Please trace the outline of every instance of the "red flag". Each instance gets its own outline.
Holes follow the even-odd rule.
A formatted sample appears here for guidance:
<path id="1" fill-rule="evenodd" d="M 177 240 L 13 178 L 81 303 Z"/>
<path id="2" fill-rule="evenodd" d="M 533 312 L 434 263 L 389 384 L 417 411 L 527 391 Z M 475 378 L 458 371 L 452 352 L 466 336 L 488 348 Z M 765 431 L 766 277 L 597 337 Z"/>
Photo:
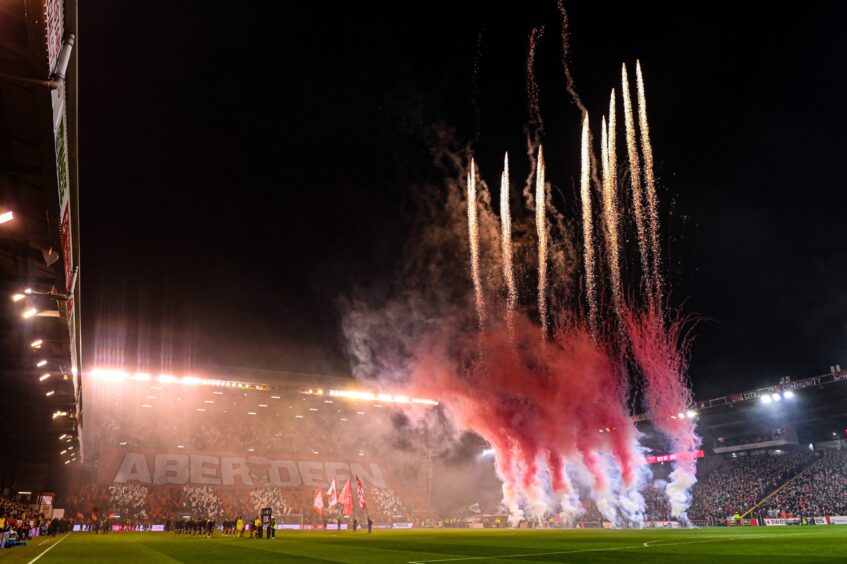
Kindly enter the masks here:
<path id="1" fill-rule="evenodd" d="M 364 489 L 362 483 L 357 475 L 355 478 L 356 482 L 357 494 L 359 505 L 362 510 L 367 510 L 367 505 L 366 503 Z"/>
<path id="2" fill-rule="evenodd" d="M 353 501 L 351 483 L 349 477 L 346 483 L 339 496 L 338 502 L 343 505 L 343 514 L 346 516 L 352 516 L 353 512 Z"/>
<path id="3" fill-rule="evenodd" d="M 336 482 L 334 478 L 331 483 L 329 488 L 326 493 L 327 495 L 327 508 L 331 510 L 338 504 Z"/>
<path id="4" fill-rule="evenodd" d="M 317 512 L 322 515 L 323 514 L 324 506 L 323 497 L 321 488 L 317 488 L 315 494 L 313 504 L 314 507 Z"/>

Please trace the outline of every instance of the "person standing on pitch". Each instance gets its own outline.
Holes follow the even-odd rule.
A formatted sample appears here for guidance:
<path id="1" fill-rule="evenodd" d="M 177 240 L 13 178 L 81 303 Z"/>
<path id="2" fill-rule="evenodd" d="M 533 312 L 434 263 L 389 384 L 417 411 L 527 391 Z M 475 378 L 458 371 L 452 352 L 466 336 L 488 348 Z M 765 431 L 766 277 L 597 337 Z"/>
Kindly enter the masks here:
<path id="1" fill-rule="evenodd" d="M 237 535 L 240 539 L 243 535 L 244 529 L 244 522 L 241 516 L 238 516 L 236 523 L 236 529 Z"/>
<path id="2" fill-rule="evenodd" d="M 271 538 L 275 539 L 276 523 L 275 518 L 272 516 L 270 520 L 268 533 L 267 538 Z"/>
<path id="3" fill-rule="evenodd" d="M 372 519 L 371 519 L 368 514 L 367 519 L 367 525 L 368 533 L 370 534 L 372 531 L 372 527 L 373 523 Z"/>
<path id="4" fill-rule="evenodd" d="M 262 537 L 262 524 L 260 519 L 257 515 L 254 520 L 254 538 L 259 539 L 263 538 Z"/>

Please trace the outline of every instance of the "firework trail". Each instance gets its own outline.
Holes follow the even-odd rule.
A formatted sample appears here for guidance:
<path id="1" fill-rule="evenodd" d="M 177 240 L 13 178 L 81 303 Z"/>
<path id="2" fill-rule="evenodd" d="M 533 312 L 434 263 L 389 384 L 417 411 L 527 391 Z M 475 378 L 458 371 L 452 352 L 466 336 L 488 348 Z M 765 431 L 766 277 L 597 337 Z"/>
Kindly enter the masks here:
<path id="1" fill-rule="evenodd" d="M 529 110 L 530 124 L 535 127 L 534 138 L 537 140 L 544 128 L 543 120 L 540 109 L 540 92 L 535 73 L 535 65 L 536 47 L 544 32 L 544 25 L 531 30 L 528 42 L 528 49 L 526 73 L 527 75 L 527 94 L 529 106 Z"/>
<path id="2" fill-rule="evenodd" d="M 594 250 L 592 212 L 590 184 L 591 169 L 591 163 L 589 155 L 589 118 L 588 113 L 584 114 L 581 144 L 581 177 L 580 190 L 582 205 L 585 281 L 589 315 L 588 323 L 591 333 L 596 335 L 597 325 L 597 307 L 596 284 L 594 260 Z"/>
<path id="3" fill-rule="evenodd" d="M 547 309 L 547 267 L 548 243 L 547 239 L 546 216 L 545 171 L 543 157 L 543 148 L 539 146 L 536 174 L 535 210 L 536 214 L 536 225 L 538 244 L 538 307 L 541 324 L 542 339 L 546 339 L 548 330 Z"/>
<path id="4" fill-rule="evenodd" d="M 615 149 L 615 110 L 614 106 L 615 98 L 613 89 L 610 104 L 610 116 L 608 128 L 604 118 L 601 139 L 601 159 L 603 163 L 603 188 L 602 195 L 605 232 L 606 251 L 611 283 L 612 302 L 617 318 L 621 319 L 622 291 L 622 286 L 620 269 L 619 224 L 616 196 Z"/>
<path id="5" fill-rule="evenodd" d="M 504 166 L 501 178 L 500 197 L 501 232 L 501 242 L 503 262 L 503 273 L 507 289 L 506 322 L 511 335 L 514 331 L 513 318 L 514 311 L 517 304 L 517 292 L 513 268 L 512 247 L 512 234 L 509 189 L 509 169 L 508 152 L 504 159 Z"/>
<path id="6" fill-rule="evenodd" d="M 647 114 L 647 105 L 640 61 L 636 61 L 636 76 L 641 150 L 644 162 L 643 170 L 646 187 L 648 210 L 649 228 L 652 257 L 652 279 L 654 296 L 657 307 L 661 307 L 663 298 L 662 279 L 660 267 L 659 224 L 658 204 L 655 183 L 653 156 Z"/>
<path id="7" fill-rule="evenodd" d="M 588 110 L 575 87 L 575 82 L 570 67 L 569 17 L 565 8 L 563 0 L 558 0 L 557 5 L 560 15 L 561 22 L 562 66 L 565 79 L 566 90 L 574 103 L 580 111 L 581 114 L 587 114 Z M 592 171 L 592 179 L 597 188 L 601 187 L 601 182 L 597 172 L 599 169 L 593 147 L 593 138 L 589 136 L 590 155 Z"/>
<path id="8" fill-rule="evenodd" d="M 651 273 L 649 266 L 648 249 L 643 204 L 643 198 L 640 183 L 641 174 L 640 163 L 637 146 L 635 125 L 629 87 L 626 65 L 622 64 L 622 93 L 625 117 L 626 138 L 629 161 L 630 175 L 630 181 L 632 192 L 633 208 L 636 224 L 637 237 L 643 275 L 645 282 L 647 300 L 649 307 L 653 309 L 653 302 L 652 285 L 650 281 Z"/>
<path id="9" fill-rule="evenodd" d="M 472 158 L 467 183 L 468 217 L 469 240 L 472 280 L 474 288 L 476 309 L 478 314 L 479 326 L 482 331 L 485 327 L 485 304 L 480 271 L 479 234 L 477 202 L 476 179 L 476 167 L 475 162 Z"/>

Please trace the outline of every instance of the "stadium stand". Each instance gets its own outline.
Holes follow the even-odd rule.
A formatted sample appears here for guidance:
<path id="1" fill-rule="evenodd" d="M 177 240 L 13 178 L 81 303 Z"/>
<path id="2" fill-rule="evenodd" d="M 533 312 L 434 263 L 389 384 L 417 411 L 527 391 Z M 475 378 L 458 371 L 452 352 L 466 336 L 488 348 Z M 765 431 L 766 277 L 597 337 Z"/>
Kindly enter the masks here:
<path id="1" fill-rule="evenodd" d="M 725 459 L 722 463 L 707 470 L 708 474 L 699 476 L 699 480 L 693 490 L 689 516 L 694 519 L 724 519 L 738 512 L 742 514 L 815 460 L 815 455 L 810 451 L 803 450 L 778 454 L 749 455 Z"/>
<path id="2" fill-rule="evenodd" d="M 770 517 L 791 516 L 808 516 L 847 515 L 847 452 L 840 450 L 829 450 L 818 461 L 792 480 L 765 503 L 761 510 Z"/>

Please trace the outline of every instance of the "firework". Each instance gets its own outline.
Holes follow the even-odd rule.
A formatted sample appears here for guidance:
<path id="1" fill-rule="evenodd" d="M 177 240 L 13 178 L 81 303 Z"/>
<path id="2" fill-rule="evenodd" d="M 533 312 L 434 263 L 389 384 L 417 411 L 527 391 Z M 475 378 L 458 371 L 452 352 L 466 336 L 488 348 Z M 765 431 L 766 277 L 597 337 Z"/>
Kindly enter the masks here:
<path id="1" fill-rule="evenodd" d="M 622 93 L 625 117 L 626 139 L 629 160 L 630 180 L 632 195 L 632 203 L 635 220 L 642 270 L 645 282 L 647 301 L 652 309 L 652 285 L 649 280 L 651 271 L 649 267 L 648 247 L 643 205 L 643 197 L 640 182 L 641 174 L 639 157 L 637 147 L 635 124 L 627 74 L 625 63 L 622 67 Z"/>
<path id="2" fill-rule="evenodd" d="M 590 186 L 591 166 L 589 152 L 589 118 L 588 113 L 584 114 L 581 144 L 581 175 L 580 190 L 582 205 L 583 235 L 584 249 L 584 264 L 586 295 L 588 306 L 588 317 L 589 327 L 592 333 L 596 333 L 597 325 L 597 308 L 596 285 L 594 262 L 593 224 Z"/>
<path id="3" fill-rule="evenodd" d="M 507 292 L 506 315 L 507 326 L 513 331 L 512 317 L 517 303 L 517 292 L 513 268 L 510 201 L 509 196 L 509 168 L 508 153 L 504 159 L 504 168 L 501 176 L 500 197 L 501 232 L 501 241 L 503 264 L 503 273 Z"/>
<path id="4" fill-rule="evenodd" d="M 661 307 L 662 299 L 662 279 L 660 267 L 659 224 L 658 204 L 655 183 L 652 149 L 647 114 L 647 105 L 640 61 L 636 61 L 636 76 L 641 150 L 643 158 L 643 172 L 645 181 L 648 213 L 652 263 L 652 269 L 651 273 L 654 299 L 657 307 Z"/>
<path id="5" fill-rule="evenodd" d="M 475 162 L 472 158 L 467 180 L 468 218 L 469 239 L 471 270 L 475 296 L 475 302 L 480 330 L 485 328 L 485 302 L 482 285 L 480 270 L 479 233 L 476 182 L 476 167 Z"/>
<path id="6" fill-rule="evenodd" d="M 542 147 L 539 147 L 536 174 L 535 210 L 536 214 L 536 227 L 538 243 L 538 307 L 541 326 L 542 339 L 546 339 L 548 330 L 547 309 L 547 262 L 548 248 L 546 221 L 546 204 L 545 173 Z"/>

